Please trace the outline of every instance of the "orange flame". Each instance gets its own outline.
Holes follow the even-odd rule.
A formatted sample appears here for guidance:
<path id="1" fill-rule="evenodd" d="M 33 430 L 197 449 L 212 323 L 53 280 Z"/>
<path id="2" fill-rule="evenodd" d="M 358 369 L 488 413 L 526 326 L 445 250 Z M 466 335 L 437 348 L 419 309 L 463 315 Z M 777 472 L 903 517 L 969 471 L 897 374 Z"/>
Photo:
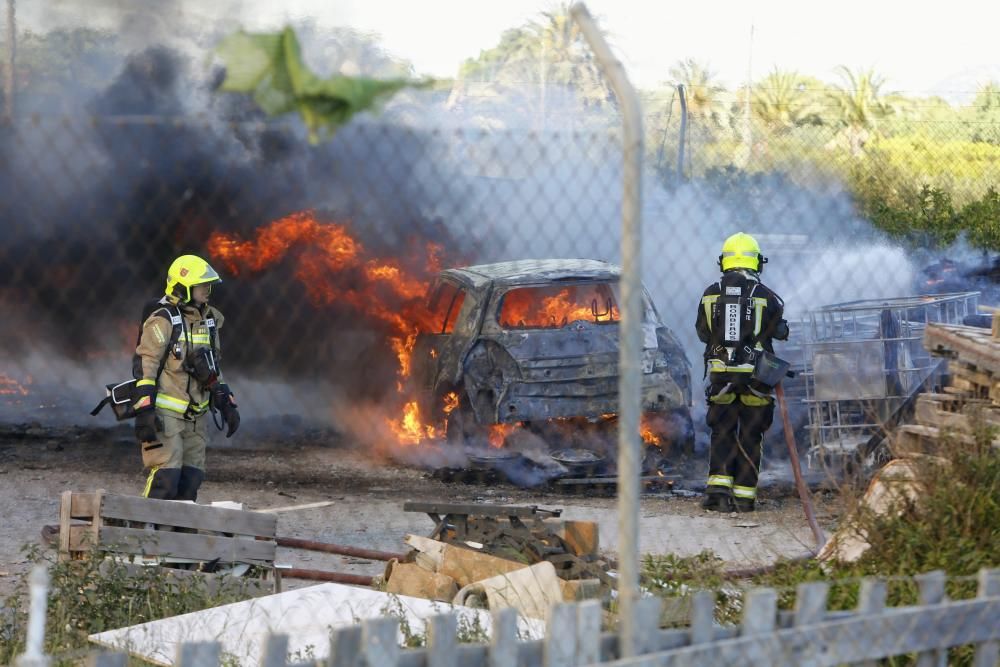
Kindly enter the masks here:
<path id="1" fill-rule="evenodd" d="M 207 243 L 209 253 L 234 275 L 261 272 L 287 259 L 294 261 L 293 276 L 303 284 L 311 301 L 318 305 L 346 305 L 370 320 L 387 326 L 389 343 L 398 361 L 398 388 L 402 393 L 404 380 L 410 376 L 412 352 L 419 332 L 432 330 L 434 315 L 427 309 L 425 296 L 432 276 L 441 270 L 442 247 L 429 242 L 405 262 L 373 256 L 352 234 L 348 224 L 320 221 L 312 211 L 300 211 L 276 220 L 257 230 L 252 240 L 214 231 Z M 423 423 L 417 403 L 411 401 L 404 406 L 402 417 L 389 423 L 402 444 L 414 444 L 424 439 L 436 437 L 439 429 Z M 419 275 L 409 272 L 403 265 L 419 266 Z"/>
<path id="2" fill-rule="evenodd" d="M 490 426 L 488 436 L 489 445 L 494 448 L 499 448 L 503 447 L 506 437 L 520 427 L 520 424 L 495 424 Z"/>
<path id="3" fill-rule="evenodd" d="M 443 411 L 446 416 L 459 406 L 459 398 L 458 394 L 454 392 L 449 392 L 444 398 L 444 402 Z"/>
<path id="4" fill-rule="evenodd" d="M 512 290 L 505 295 L 500 314 L 500 324 L 506 328 L 559 328 L 573 321 L 606 322 L 619 320 L 618 310 L 612 299 L 609 307 L 606 286 L 599 284 L 560 288 L 538 287 L 521 288 Z"/>
<path id="5" fill-rule="evenodd" d="M 27 396 L 30 392 L 26 385 L 33 385 L 33 379 L 31 375 L 26 376 L 24 384 L 7 375 L 0 373 L 0 395 L 11 396 Z"/>
<path id="6" fill-rule="evenodd" d="M 406 446 L 417 445 L 426 440 L 431 440 L 439 437 L 439 430 L 433 426 L 424 423 L 421 417 L 417 401 L 410 401 L 403 407 L 403 414 L 401 418 L 388 420 L 389 427 L 395 435 L 400 444 Z"/>
<path id="7" fill-rule="evenodd" d="M 388 325 L 391 331 L 390 344 L 398 359 L 400 379 L 410 375 L 410 357 L 418 332 L 431 325 L 431 316 L 424 303 L 430 276 L 441 269 L 440 246 L 427 244 L 424 257 L 418 258 L 425 276 L 410 275 L 396 260 L 372 257 L 345 224 L 320 222 L 312 211 L 301 211 L 277 220 L 256 231 L 255 240 L 243 240 L 233 235 L 214 231 L 207 243 L 210 255 L 222 262 L 231 273 L 260 272 L 296 253 L 295 277 L 304 285 L 311 300 L 319 305 L 343 304 L 352 307 L 371 319 Z M 403 302 L 402 308 L 388 306 L 382 296 L 391 296 L 394 303 Z"/>

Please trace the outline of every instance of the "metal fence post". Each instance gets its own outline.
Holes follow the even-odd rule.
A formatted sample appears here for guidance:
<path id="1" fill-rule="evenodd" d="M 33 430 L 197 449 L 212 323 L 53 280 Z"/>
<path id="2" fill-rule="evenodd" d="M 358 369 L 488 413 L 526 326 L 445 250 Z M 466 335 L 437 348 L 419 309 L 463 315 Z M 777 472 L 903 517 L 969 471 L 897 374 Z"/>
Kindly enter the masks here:
<path id="1" fill-rule="evenodd" d="M 30 604 L 25 651 L 16 661 L 17 667 L 46 667 L 50 661 L 44 652 L 45 631 L 47 612 L 47 598 L 50 579 L 47 567 L 42 564 L 36 564 L 31 573 L 29 581 L 30 587 Z"/>
<path id="2" fill-rule="evenodd" d="M 628 658 L 636 654 L 635 606 L 638 596 L 639 565 L 638 532 L 640 458 L 639 443 L 643 303 L 641 296 L 641 266 L 640 253 L 643 140 L 642 117 L 638 96 L 628 79 L 623 66 L 614 55 L 584 4 L 576 2 L 569 11 L 581 29 L 617 99 L 623 119 L 623 181 L 621 253 L 622 267 L 620 286 L 622 300 L 620 334 L 619 380 L 618 491 L 619 497 L 619 571 L 618 590 L 620 610 L 621 655 Z"/>
<path id="3" fill-rule="evenodd" d="M 5 94 L 4 99 L 4 116 L 9 121 L 13 120 L 15 89 L 16 36 L 15 0 L 7 0 L 7 34 L 6 67 L 4 87 Z"/>

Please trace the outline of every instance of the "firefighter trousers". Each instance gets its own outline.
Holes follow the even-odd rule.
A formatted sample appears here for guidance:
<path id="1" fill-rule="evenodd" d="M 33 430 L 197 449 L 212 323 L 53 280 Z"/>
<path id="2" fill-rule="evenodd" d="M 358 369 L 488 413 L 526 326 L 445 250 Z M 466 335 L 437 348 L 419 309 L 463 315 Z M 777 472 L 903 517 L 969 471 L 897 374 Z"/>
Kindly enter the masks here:
<path id="1" fill-rule="evenodd" d="M 708 493 L 723 493 L 752 502 L 756 499 L 758 477 L 761 464 L 764 434 L 772 424 L 774 411 L 773 399 L 750 395 L 729 395 L 715 396 L 710 400 L 707 415 L 707 423 L 711 431 L 709 474 L 707 489 Z"/>
<path id="2" fill-rule="evenodd" d="M 142 444 L 143 466 L 149 471 L 142 497 L 170 500 L 196 500 L 198 490 L 204 478 L 207 422 L 211 416 L 203 415 L 191 420 L 158 413 L 156 427 L 158 442 Z"/>

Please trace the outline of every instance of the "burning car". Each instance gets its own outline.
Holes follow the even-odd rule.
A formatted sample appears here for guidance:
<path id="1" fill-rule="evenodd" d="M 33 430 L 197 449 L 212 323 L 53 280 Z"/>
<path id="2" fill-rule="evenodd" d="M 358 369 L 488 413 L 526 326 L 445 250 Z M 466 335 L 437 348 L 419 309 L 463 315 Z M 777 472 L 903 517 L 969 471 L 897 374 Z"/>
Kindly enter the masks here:
<path id="1" fill-rule="evenodd" d="M 558 420 L 584 420 L 589 423 L 613 423 L 618 409 L 619 304 L 620 268 L 602 261 L 549 259 L 506 262 L 443 270 L 429 291 L 430 326 L 416 336 L 412 368 L 421 414 L 445 421 L 448 441 L 470 443 L 517 423 L 538 428 Z M 647 292 L 643 291 L 644 335 L 642 396 L 644 438 L 689 450 L 693 444 L 691 417 L 691 367 L 678 341 L 661 320 Z"/>

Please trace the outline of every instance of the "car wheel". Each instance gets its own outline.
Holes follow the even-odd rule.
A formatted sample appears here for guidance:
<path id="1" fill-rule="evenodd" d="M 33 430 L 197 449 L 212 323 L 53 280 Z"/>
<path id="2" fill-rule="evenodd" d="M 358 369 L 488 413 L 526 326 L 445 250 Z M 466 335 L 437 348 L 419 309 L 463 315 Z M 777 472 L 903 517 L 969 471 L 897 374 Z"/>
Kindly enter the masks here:
<path id="1" fill-rule="evenodd" d="M 668 443 L 665 449 L 668 458 L 677 456 L 686 457 L 693 456 L 695 448 L 695 431 L 692 417 L 689 408 L 679 408 L 668 412 L 658 413 L 647 413 L 646 417 L 650 426 L 655 433 L 660 436 Z"/>
<path id="2" fill-rule="evenodd" d="M 478 423 L 468 399 L 463 395 L 457 407 L 448 414 L 446 421 L 446 439 L 448 443 L 456 447 L 467 446 L 484 446 L 488 444 L 489 428 Z"/>

